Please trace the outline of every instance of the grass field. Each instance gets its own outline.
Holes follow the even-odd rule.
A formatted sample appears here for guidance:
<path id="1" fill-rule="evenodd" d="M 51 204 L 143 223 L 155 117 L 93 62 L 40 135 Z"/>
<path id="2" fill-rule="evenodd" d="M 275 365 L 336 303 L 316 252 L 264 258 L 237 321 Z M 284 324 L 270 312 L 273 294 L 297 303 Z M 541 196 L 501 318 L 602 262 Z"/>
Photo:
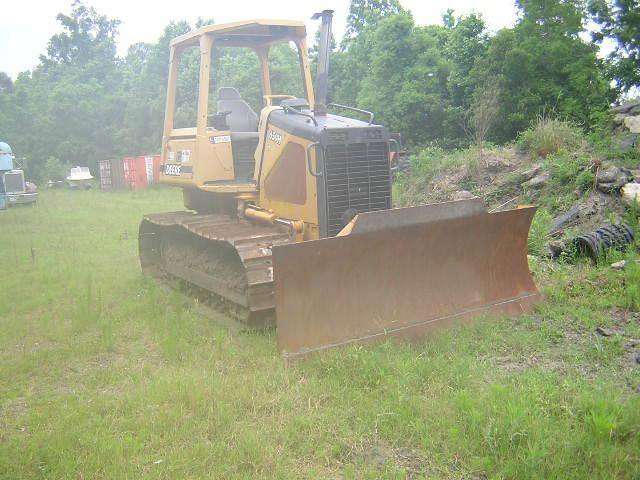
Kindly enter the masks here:
<path id="1" fill-rule="evenodd" d="M 640 478 L 640 347 L 633 341 L 640 338 L 640 265 L 633 263 L 625 270 L 532 262 L 537 280 L 548 300 L 532 315 L 517 319 L 486 319 L 474 325 L 442 332 L 418 346 L 386 344 L 333 351 L 287 367 L 278 356 L 273 333 L 231 332 L 178 293 L 168 293 L 141 275 L 137 259 L 137 225 L 142 213 L 182 209 L 181 198 L 177 190 L 151 190 L 137 193 L 44 191 L 37 206 L 0 211 L 0 263 L 4 275 L 0 282 L 0 477 L 58 479 L 169 478 Z M 598 326 L 611 330 L 610 337 L 596 334 Z"/>

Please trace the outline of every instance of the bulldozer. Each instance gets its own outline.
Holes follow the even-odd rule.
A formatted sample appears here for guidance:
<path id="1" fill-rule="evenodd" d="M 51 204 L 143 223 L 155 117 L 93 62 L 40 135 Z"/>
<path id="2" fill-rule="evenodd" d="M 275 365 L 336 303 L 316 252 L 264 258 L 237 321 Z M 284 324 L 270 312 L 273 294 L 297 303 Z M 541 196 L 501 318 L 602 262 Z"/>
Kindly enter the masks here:
<path id="1" fill-rule="evenodd" d="M 326 9 L 312 17 L 321 21 L 314 90 L 304 22 L 280 20 L 254 20 L 202 26 L 171 41 L 161 160 L 160 182 L 182 188 L 186 211 L 146 214 L 139 227 L 139 252 L 142 271 L 162 281 L 184 285 L 212 298 L 241 321 L 252 327 L 276 325 L 278 347 L 285 358 L 292 358 L 342 345 L 377 341 L 391 336 L 415 341 L 435 327 L 490 314 L 519 314 L 527 311 L 540 299 L 527 262 L 527 238 L 535 207 L 523 207 L 489 214 L 482 198 L 403 208 L 392 208 L 392 179 L 390 159 L 399 147 L 385 127 L 375 123 L 372 112 L 327 102 L 332 12 Z M 232 85 L 220 85 L 216 92 L 212 87 L 212 51 L 229 47 L 250 49 L 258 56 L 263 104 L 258 114 Z M 200 52 L 196 125 L 185 128 L 174 125 L 180 57 L 193 48 Z M 272 90 L 269 51 L 285 42 L 297 51 L 303 97 Z"/>

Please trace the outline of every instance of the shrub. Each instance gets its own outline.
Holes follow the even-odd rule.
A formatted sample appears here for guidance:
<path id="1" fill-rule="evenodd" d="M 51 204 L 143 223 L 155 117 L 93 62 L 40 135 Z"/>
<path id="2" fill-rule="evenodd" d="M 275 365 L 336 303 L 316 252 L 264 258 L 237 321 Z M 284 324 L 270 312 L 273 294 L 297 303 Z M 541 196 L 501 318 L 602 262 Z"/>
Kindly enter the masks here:
<path id="1" fill-rule="evenodd" d="M 71 166 L 70 164 L 62 162 L 56 157 L 51 156 L 46 159 L 44 166 L 40 169 L 38 177 L 42 180 L 60 180 L 65 178 L 69 173 Z"/>
<path id="2" fill-rule="evenodd" d="M 533 156 L 546 158 L 549 155 L 557 152 L 561 150 L 567 150 L 571 151 L 580 149 L 586 143 L 583 137 L 583 132 L 577 127 L 569 122 L 542 115 L 531 125 L 531 127 L 520 134 L 517 141 L 518 146 L 523 150 L 528 152 Z"/>
<path id="3" fill-rule="evenodd" d="M 548 241 L 547 237 L 551 226 L 552 218 L 551 214 L 545 208 L 539 208 L 536 214 L 531 225 L 528 240 L 528 250 L 531 255 L 542 256 L 546 254 L 546 245 Z"/>
<path id="4" fill-rule="evenodd" d="M 594 187 L 595 183 L 595 175 L 592 171 L 587 169 L 578 174 L 576 178 L 576 185 L 581 192 L 585 192 L 589 190 Z"/>

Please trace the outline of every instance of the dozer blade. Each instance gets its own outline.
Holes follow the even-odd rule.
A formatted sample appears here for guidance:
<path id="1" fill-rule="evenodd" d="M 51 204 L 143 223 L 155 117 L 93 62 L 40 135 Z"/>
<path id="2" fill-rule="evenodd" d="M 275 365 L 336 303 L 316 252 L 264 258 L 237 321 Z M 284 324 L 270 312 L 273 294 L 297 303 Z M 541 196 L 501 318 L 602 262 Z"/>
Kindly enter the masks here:
<path id="1" fill-rule="evenodd" d="M 456 202 L 359 214 L 348 228 L 350 234 L 320 240 L 273 247 L 274 273 L 278 344 L 285 357 L 293 357 L 337 346 L 380 340 L 391 335 L 417 341 L 434 327 L 487 314 L 521 314 L 540 298 L 527 265 L 527 236 L 536 208 L 528 207 L 488 214 L 480 200 L 475 200 Z"/>

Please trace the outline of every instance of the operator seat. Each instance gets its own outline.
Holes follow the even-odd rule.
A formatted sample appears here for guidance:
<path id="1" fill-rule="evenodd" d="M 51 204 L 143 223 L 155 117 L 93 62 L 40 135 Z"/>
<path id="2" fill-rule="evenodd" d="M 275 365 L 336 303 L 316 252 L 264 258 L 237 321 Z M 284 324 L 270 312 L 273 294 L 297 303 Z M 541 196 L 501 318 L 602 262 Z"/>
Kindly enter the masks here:
<path id="1" fill-rule="evenodd" d="M 235 174 L 236 180 L 247 181 L 252 180 L 254 175 L 255 160 L 254 155 L 259 141 L 258 126 L 258 116 L 248 103 L 244 101 L 236 88 L 230 87 L 223 87 L 219 89 L 217 107 L 219 112 L 228 111 L 232 112 L 226 118 L 230 130 Z"/>

